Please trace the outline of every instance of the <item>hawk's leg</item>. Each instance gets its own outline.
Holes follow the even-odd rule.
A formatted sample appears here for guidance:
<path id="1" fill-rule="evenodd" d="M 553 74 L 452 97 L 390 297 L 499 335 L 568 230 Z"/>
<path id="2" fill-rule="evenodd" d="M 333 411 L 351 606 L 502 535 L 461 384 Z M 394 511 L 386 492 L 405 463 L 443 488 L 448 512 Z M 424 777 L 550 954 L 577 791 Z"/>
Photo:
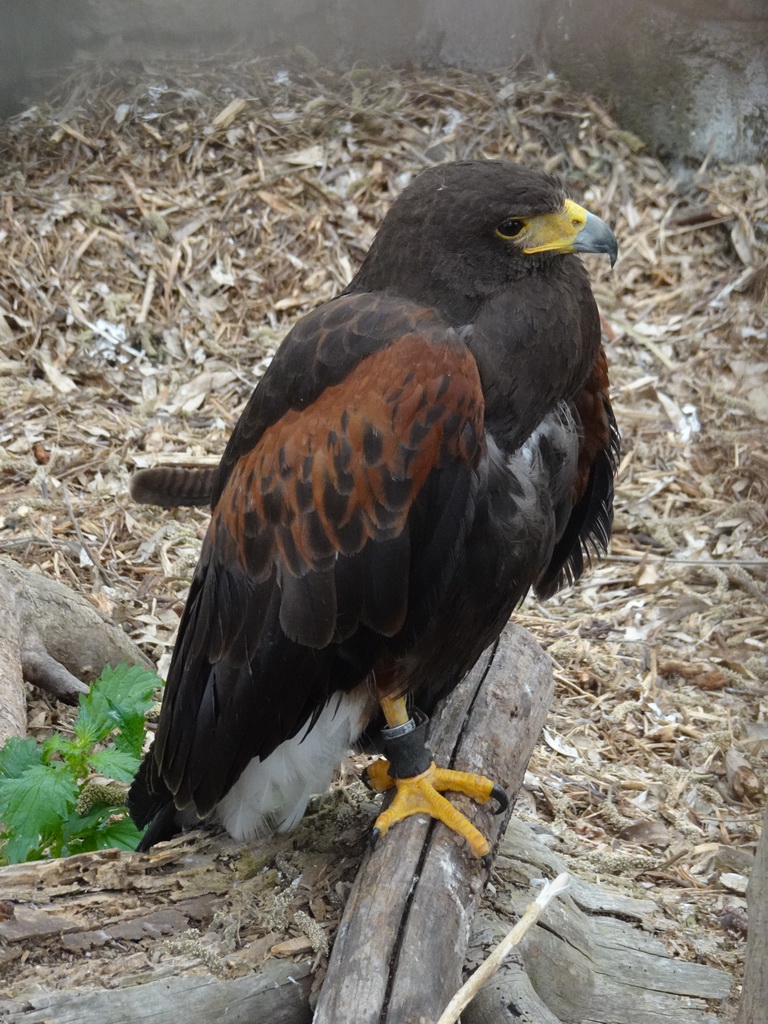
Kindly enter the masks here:
<path id="1" fill-rule="evenodd" d="M 384 698 L 380 701 L 388 726 L 382 730 L 385 753 L 388 759 L 375 762 L 368 769 L 368 782 L 379 793 L 395 787 L 396 793 L 388 809 L 380 814 L 376 820 L 372 836 L 373 843 L 395 823 L 414 814 L 425 813 L 437 818 L 466 840 L 477 858 L 485 856 L 490 848 L 486 839 L 470 821 L 441 794 L 445 790 L 463 793 L 483 804 L 493 797 L 499 805 L 498 814 L 508 807 L 507 795 L 487 777 L 437 767 L 423 739 L 428 720 L 418 712 L 416 719 L 409 716 L 404 698 Z"/>

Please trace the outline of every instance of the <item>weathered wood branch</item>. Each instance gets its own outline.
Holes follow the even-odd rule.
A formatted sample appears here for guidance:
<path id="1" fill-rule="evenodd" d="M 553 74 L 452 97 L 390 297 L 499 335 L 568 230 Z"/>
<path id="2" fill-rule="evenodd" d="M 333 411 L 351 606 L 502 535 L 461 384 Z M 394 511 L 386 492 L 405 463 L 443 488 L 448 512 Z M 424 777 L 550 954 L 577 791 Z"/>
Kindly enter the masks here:
<path id="1" fill-rule="evenodd" d="M 563 1024 L 541 1000 L 526 973 L 519 951 L 515 950 L 511 956 L 503 963 L 498 973 L 478 994 L 462 1015 L 462 1024 Z M 498 920 L 489 915 L 479 914 L 473 928 L 472 943 L 491 945 L 502 938 L 503 928 Z"/>
<path id="2" fill-rule="evenodd" d="M 152 666 L 150 662 L 120 628 L 104 619 L 88 601 L 59 582 L 25 569 L 6 557 L 0 557 L 0 746 L 10 735 L 24 735 L 26 726 L 25 679 L 64 701 L 74 704 L 80 693 L 88 692 L 85 683 L 99 675 L 105 665 L 124 661 Z"/>
<path id="3" fill-rule="evenodd" d="M 461 972 L 474 914 L 490 866 L 475 859 L 460 840 L 441 825 L 416 817 L 397 825 L 363 863 L 345 909 L 314 1018 L 315 1024 L 401 1024 L 408 1019 L 436 1019 L 461 983 Z M 491 776 L 513 796 L 517 792 L 552 698 L 553 684 L 548 658 L 532 637 L 520 628 L 509 626 L 494 651 L 487 652 L 466 680 L 451 694 L 433 724 L 429 741 L 437 763 Z M 451 798 L 495 844 L 506 822 L 472 801 L 450 794 Z"/>
<path id="4" fill-rule="evenodd" d="M 237 1024 L 310 1024 L 311 1014 L 308 1001 L 311 978 L 309 966 L 273 961 L 265 971 L 226 981 L 211 977 L 188 976 L 181 978 L 168 978 L 122 990 L 90 990 L 73 999 L 73 993 L 48 993 L 29 997 L 18 1010 L 14 1008 L 4 1020 L 11 1024 L 90 1024 L 135 1024 L 139 1021 L 149 1024 Z"/>
<path id="5" fill-rule="evenodd" d="M 768 1017 L 768 804 L 766 804 L 762 832 L 747 889 L 748 919 L 748 934 L 745 964 L 745 975 L 736 1024 L 752 1024 Z"/>
<path id="6" fill-rule="evenodd" d="M 0 579 L 0 746 L 11 736 L 24 736 L 26 732 L 26 699 L 21 658 L 20 630 L 13 628 L 16 620 L 16 602 L 13 592 L 7 589 Z"/>
<path id="7" fill-rule="evenodd" d="M 142 855 L 106 850 L 55 860 L 10 865 L 0 868 L 0 891 L 7 902 L 0 903 L 0 1020 L 9 1024 L 103 1024 L 127 1024 L 134 1021 L 158 1024 L 208 1024 L 212 1021 L 281 1024 L 310 1024 L 311 961 L 266 960 L 256 972 L 232 979 L 189 973 L 200 968 L 200 947 L 173 956 L 167 951 L 148 973 L 144 970 L 127 986 L 124 971 L 109 969 L 108 977 L 120 988 L 79 988 L 45 991 L 46 978 L 26 994 L 10 999 L 2 999 L 3 972 L 12 971 L 22 951 L 34 950 L 37 957 L 77 957 L 85 951 L 96 960 L 104 949 L 111 963 L 117 945 L 127 957 L 150 937 L 157 943 L 164 938 L 191 935 L 188 928 L 205 928 L 226 900 L 228 885 L 215 868 L 216 853 L 232 856 L 236 848 L 230 837 L 197 837 L 197 841 L 179 840 Z M 100 912 L 95 920 L 91 912 L 91 899 L 97 899 Z M 194 895 L 179 887 L 181 878 Z"/>
<path id="8" fill-rule="evenodd" d="M 726 972 L 673 958 L 648 930 L 658 909 L 652 900 L 638 899 L 580 879 L 547 846 L 532 828 L 513 818 L 500 845 L 494 871 L 503 880 L 493 906 L 514 920 L 530 901 L 537 880 L 569 869 L 573 877 L 568 891 L 548 907 L 538 925 L 529 931 L 519 946 L 519 959 L 511 962 L 463 1014 L 464 1024 L 509 1024 L 522 1018 L 529 1024 L 557 1024 L 561 1021 L 586 1021 L 597 1024 L 717 1024 L 716 1008 L 731 990 L 731 978 Z M 470 960 L 478 960 L 503 937 L 509 925 L 484 910 L 475 919 Z M 760 1017 L 748 1018 L 752 1024 Z"/>

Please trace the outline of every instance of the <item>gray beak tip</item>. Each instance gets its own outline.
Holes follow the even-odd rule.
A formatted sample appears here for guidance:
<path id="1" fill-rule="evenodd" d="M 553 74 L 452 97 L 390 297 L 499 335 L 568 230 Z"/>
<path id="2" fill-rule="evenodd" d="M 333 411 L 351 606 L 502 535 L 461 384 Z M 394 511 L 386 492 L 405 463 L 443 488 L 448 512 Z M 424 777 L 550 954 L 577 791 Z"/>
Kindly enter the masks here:
<path id="1" fill-rule="evenodd" d="M 615 265 L 618 254 L 618 243 L 612 230 L 605 221 L 592 213 L 588 213 L 586 222 L 576 239 L 574 246 L 575 252 L 605 254 L 609 255 L 611 267 Z"/>

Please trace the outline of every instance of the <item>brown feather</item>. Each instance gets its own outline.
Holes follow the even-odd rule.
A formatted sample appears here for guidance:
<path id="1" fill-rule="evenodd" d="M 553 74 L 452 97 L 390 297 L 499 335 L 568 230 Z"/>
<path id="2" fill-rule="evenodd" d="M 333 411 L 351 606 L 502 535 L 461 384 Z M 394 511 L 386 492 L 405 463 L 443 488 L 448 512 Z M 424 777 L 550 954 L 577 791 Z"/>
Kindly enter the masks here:
<path id="1" fill-rule="evenodd" d="M 436 345 L 437 331 L 432 336 L 411 334 L 391 342 L 388 347 L 359 363 L 341 383 L 327 388 L 307 410 L 292 409 L 265 430 L 256 446 L 235 463 L 214 512 L 210 530 L 213 544 L 237 549 L 239 566 L 257 581 L 268 578 L 277 561 L 293 576 L 330 567 L 337 554 L 353 555 L 369 542 L 384 541 L 400 535 L 408 518 L 414 497 L 419 493 L 429 473 L 447 459 L 460 459 L 475 464 L 483 423 L 480 385 L 475 363 L 466 348 Z M 369 459 L 359 457 L 349 482 L 341 457 L 346 449 L 363 454 L 369 435 L 375 435 L 375 450 Z M 262 526 L 258 550 L 249 544 L 249 517 Z M 348 529 L 353 520 L 358 528 Z"/>
<path id="2" fill-rule="evenodd" d="M 574 504 L 583 497 L 587 487 L 591 470 L 599 453 L 609 450 L 612 442 L 613 430 L 608 411 L 610 409 L 607 358 L 602 346 L 584 387 L 575 398 L 574 402 L 582 427 L 579 449 L 578 468 L 573 487 Z"/>

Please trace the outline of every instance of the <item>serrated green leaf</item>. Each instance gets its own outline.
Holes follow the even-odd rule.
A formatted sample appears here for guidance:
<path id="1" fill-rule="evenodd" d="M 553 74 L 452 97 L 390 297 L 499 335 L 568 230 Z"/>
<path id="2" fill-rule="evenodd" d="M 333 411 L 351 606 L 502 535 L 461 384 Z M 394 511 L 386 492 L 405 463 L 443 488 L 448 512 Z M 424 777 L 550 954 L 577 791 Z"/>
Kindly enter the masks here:
<path id="1" fill-rule="evenodd" d="M 130 727 L 135 716 L 142 716 L 152 703 L 154 690 L 161 684 L 155 673 L 138 665 L 129 667 L 123 664 L 113 668 L 107 666 L 99 679 L 92 684 L 89 693 L 80 697 L 80 709 L 74 724 L 74 731 L 77 738 L 83 745 L 92 745 L 103 740 L 116 728 Z"/>
<path id="2" fill-rule="evenodd" d="M 62 854 L 66 855 L 103 849 L 115 848 L 127 850 L 134 850 L 144 830 L 138 830 L 122 807 L 102 806 L 91 810 L 87 815 L 81 816 L 73 812 L 65 822 L 62 830 L 63 844 Z M 110 817 L 116 820 L 109 821 Z"/>
<path id="3" fill-rule="evenodd" d="M 62 854 L 67 855 L 97 849 L 96 840 L 91 838 L 101 829 L 112 815 L 124 809 L 103 805 L 94 808 L 84 815 L 80 815 L 76 810 L 71 811 L 62 823 L 60 836 L 62 844 Z"/>
<path id="4" fill-rule="evenodd" d="M 32 738 L 10 737 L 0 751 L 0 780 L 7 778 L 18 778 L 28 769 L 42 763 L 43 757 L 42 752 Z"/>
<path id="5" fill-rule="evenodd" d="M 39 746 L 31 739 L 13 739 L 0 752 L 0 828 L 2 835 L 2 859 L 12 862 L 113 847 L 133 850 L 141 835 L 120 806 L 97 805 L 83 817 L 75 809 L 80 780 L 85 780 L 91 769 L 119 782 L 130 781 L 138 768 L 146 729 L 143 713 L 154 703 L 156 689 L 162 684 L 156 675 L 140 666 L 121 665 L 114 669 L 108 667 L 80 700 L 80 707 L 74 725 L 74 740 L 56 733 Z M 113 733 L 113 747 L 94 752 L 94 747 L 103 742 Z"/>
<path id="6" fill-rule="evenodd" d="M 145 830 L 139 830 L 130 818 L 126 816 L 111 823 L 97 833 L 98 849 L 107 849 L 114 848 L 127 851 L 134 851 Z"/>
<path id="7" fill-rule="evenodd" d="M 43 854 L 39 844 L 30 844 L 28 837 L 9 832 L 7 840 L 3 847 L 3 862 L 9 864 L 42 859 Z"/>
<path id="8" fill-rule="evenodd" d="M 98 773 L 116 781 L 129 782 L 133 780 L 141 760 L 131 754 L 114 749 L 105 749 L 92 754 L 88 759 L 89 765 Z"/>
<path id="9" fill-rule="evenodd" d="M 81 698 L 80 708 L 73 724 L 73 729 L 76 740 L 84 747 L 92 746 L 102 740 L 116 727 L 117 723 L 110 704 L 98 691 L 92 688 L 89 694 Z"/>
<path id="10" fill-rule="evenodd" d="M 51 757 L 54 753 L 69 754 L 74 750 L 74 744 L 72 740 L 65 736 L 59 733 L 54 733 L 46 738 L 41 747 L 42 758 L 45 763 L 49 763 Z"/>
<path id="11" fill-rule="evenodd" d="M 123 664 L 114 669 L 107 667 L 95 685 L 104 696 L 123 714 L 144 714 L 153 701 L 154 691 L 162 684 L 155 673 L 139 665 L 129 666 Z"/>
<path id="12" fill-rule="evenodd" d="M 67 816 L 77 797 L 77 784 L 64 766 L 38 764 L 29 768 L 18 778 L 0 780 L 0 809 L 9 837 L 4 853 L 10 862 L 18 862 L 28 859 L 33 852 L 40 854 L 47 844 L 51 836 L 60 830 L 62 820 Z"/>
<path id="13" fill-rule="evenodd" d="M 132 716 L 124 721 L 120 729 L 113 737 L 115 749 L 131 755 L 140 760 L 146 731 L 146 722 L 143 714 Z"/>
<path id="14" fill-rule="evenodd" d="M 60 856 L 70 856 L 82 853 L 90 853 L 100 848 L 98 844 L 98 830 L 94 828 L 84 835 L 75 837 L 71 843 L 63 845 Z"/>

